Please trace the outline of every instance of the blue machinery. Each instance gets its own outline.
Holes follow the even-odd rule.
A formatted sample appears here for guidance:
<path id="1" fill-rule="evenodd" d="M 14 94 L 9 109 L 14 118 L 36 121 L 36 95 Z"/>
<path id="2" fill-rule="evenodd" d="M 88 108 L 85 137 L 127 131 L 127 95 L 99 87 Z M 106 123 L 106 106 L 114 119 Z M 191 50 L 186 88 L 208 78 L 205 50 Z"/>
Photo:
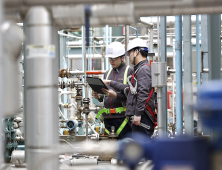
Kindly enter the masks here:
<path id="1" fill-rule="evenodd" d="M 222 127 L 221 120 L 222 122 L 222 88 L 222 81 L 213 81 L 204 85 L 198 99 L 198 103 L 195 107 L 203 121 L 204 125 L 205 125 L 213 130 L 220 132 L 217 138 L 217 140 L 210 144 L 206 139 L 196 138 L 198 139 L 182 136 L 175 139 L 161 139 L 152 141 L 143 136 L 139 135 L 134 136 L 135 142 L 123 142 L 120 146 L 119 155 L 131 169 L 134 169 L 140 160 L 144 157 L 153 161 L 154 167 L 155 170 L 168 169 L 181 169 L 204 170 L 208 170 L 216 168 L 221 167 L 221 162 L 217 157 L 218 161 L 214 159 L 213 155 L 218 154 L 221 159 L 222 155 L 221 153 L 222 147 L 222 135 L 221 131 Z"/>

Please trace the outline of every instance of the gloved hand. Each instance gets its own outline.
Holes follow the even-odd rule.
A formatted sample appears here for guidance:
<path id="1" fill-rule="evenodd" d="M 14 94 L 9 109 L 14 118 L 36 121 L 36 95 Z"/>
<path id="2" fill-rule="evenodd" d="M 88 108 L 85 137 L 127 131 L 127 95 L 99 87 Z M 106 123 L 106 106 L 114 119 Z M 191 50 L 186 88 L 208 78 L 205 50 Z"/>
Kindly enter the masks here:
<path id="1" fill-rule="evenodd" d="M 92 94 L 95 99 L 100 99 L 100 94 L 94 91 L 93 92 Z"/>

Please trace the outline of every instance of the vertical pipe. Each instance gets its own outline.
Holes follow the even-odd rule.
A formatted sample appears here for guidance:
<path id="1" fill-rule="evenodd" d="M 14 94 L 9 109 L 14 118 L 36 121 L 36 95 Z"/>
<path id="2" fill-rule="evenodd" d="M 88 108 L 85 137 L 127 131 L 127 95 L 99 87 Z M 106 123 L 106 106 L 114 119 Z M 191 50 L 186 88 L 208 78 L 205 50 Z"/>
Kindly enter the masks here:
<path id="1" fill-rule="evenodd" d="M 48 154 L 50 154 L 59 143 L 58 132 L 58 115 L 54 113 L 58 113 L 58 49 L 58 37 L 57 30 L 51 25 L 53 25 L 51 16 L 49 12 L 46 8 L 39 6 L 31 7 L 26 16 L 27 29 L 26 32 L 26 46 L 27 52 L 26 59 L 27 83 L 26 81 L 27 89 L 27 98 L 26 102 L 27 112 L 25 120 L 26 122 L 26 139 L 27 169 L 30 170 L 37 166 L 37 162 L 39 162 L 39 169 L 44 170 L 57 170 L 59 166 L 57 155 L 48 158 Z M 40 162 L 44 157 L 47 161 Z"/>
<path id="2" fill-rule="evenodd" d="M 163 121 L 162 110 L 161 105 L 162 107 L 162 89 L 163 88 L 159 87 L 157 89 L 157 98 L 158 108 L 158 112 L 157 114 L 162 116 L 157 116 L 158 130 L 158 136 L 163 137 L 164 133 L 163 135 Z"/>
<path id="3" fill-rule="evenodd" d="M 183 61 L 184 67 L 184 117 L 185 131 L 186 135 L 192 136 L 193 138 L 194 133 L 193 112 L 190 106 L 192 103 L 193 105 L 193 93 L 192 86 L 193 88 L 192 77 L 192 58 L 191 39 L 191 16 L 189 15 L 185 15 L 187 16 L 183 16 L 183 40 L 184 48 L 183 53 L 184 51 L 184 63 Z"/>
<path id="4" fill-rule="evenodd" d="M 196 15 L 196 55 L 197 71 L 197 86 L 199 91 L 201 88 L 201 76 L 200 78 L 201 74 L 200 76 L 201 72 L 200 63 L 201 62 L 200 57 L 200 50 L 199 35 L 199 15 Z"/>
<path id="5" fill-rule="evenodd" d="M 167 62 L 167 57 L 166 57 L 167 55 L 166 46 L 167 48 L 166 43 L 166 16 L 161 16 L 160 19 L 160 33 L 161 45 L 160 43 L 161 47 L 161 62 Z M 167 110 L 167 87 L 162 87 L 162 106 L 159 105 L 159 110 L 160 109 L 161 109 L 160 107 L 162 107 L 162 114 L 160 115 L 159 113 L 159 117 L 160 116 L 162 116 L 163 134 L 164 135 L 159 137 L 167 137 L 167 113 L 168 115 Z"/>
<path id="6" fill-rule="evenodd" d="M 202 15 L 201 16 L 201 49 L 203 56 L 203 69 L 208 68 L 209 68 L 208 63 L 208 23 L 209 25 L 208 19 L 208 15 L 206 14 Z M 208 81 L 208 73 L 202 73 L 202 83 L 204 83 L 204 82 Z"/>
<path id="7" fill-rule="evenodd" d="M 205 15 L 201 15 L 201 44 L 202 58 L 203 62 L 201 63 L 203 64 L 202 67 L 203 69 L 207 68 L 207 69 L 209 68 L 208 63 L 208 54 L 209 56 L 208 51 L 209 51 L 208 48 L 208 43 L 209 45 L 208 38 L 208 27 L 209 23 L 208 18 L 209 18 L 207 14 L 203 14 Z M 203 83 L 204 83 L 208 81 L 209 79 L 209 73 L 203 73 L 201 74 L 202 82 Z M 203 126 L 202 130 L 203 130 L 203 135 L 210 135 L 210 131 L 207 127 Z M 199 118 L 198 116 L 198 126 L 201 122 Z M 198 132 L 200 131 L 199 128 L 197 128 Z M 202 133 L 202 131 L 200 132 Z"/>
<path id="8" fill-rule="evenodd" d="M 85 35 L 86 33 L 85 26 L 82 26 L 82 39 L 83 43 L 82 50 L 84 62 L 83 66 L 84 70 L 83 68 L 84 72 L 84 88 L 85 90 L 84 93 L 85 91 L 84 95 L 86 95 L 82 98 L 88 98 L 88 91 L 86 79 L 86 73 L 87 65 L 86 50 Z M 88 114 L 85 114 L 85 119 L 86 135 L 86 140 L 88 140 Z"/>
<path id="9" fill-rule="evenodd" d="M 106 55 L 107 55 L 108 43 L 109 27 L 110 26 L 106 25 L 105 28 L 106 31 L 105 32 L 106 34 L 105 35 L 106 49 Z M 108 70 L 109 68 L 109 64 L 108 59 L 106 56 L 106 65 L 105 69 Z"/>
<path id="10" fill-rule="evenodd" d="M 173 119 L 173 125 L 175 122 L 175 107 L 174 103 L 175 103 L 174 97 L 175 91 L 175 79 L 173 74 L 172 76 L 172 105 Z"/>
<path id="11" fill-rule="evenodd" d="M 221 32 L 221 15 L 217 14 L 212 14 L 214 15 L 209 15 L 209 28 L 208 32 L 209 50 L 209 79 L 211 80 L 220 79 L 221 77 L 221 39 L 220 40 Z"/>
<path id="12" fill-rule="evenodd" d="M 85 26 L 82 26 L 82 30 L 81 28 L 82 34 L 82 69 L 84 72 L 84 77 L 82 79 L 83 84 L 84 83 L 85 81 L 86 73 L 85 68 L 86 70 L 85 63 L 85 57 L 86 53 L 85 42 Z M 85 90 L 85 86 L 83 85 L 82 88 L 82 97 L 85 98 L 86 93 L 83 93 L 87 90 Z"/>
<path id="13" fill-rule="evenodd" d="M 212 15 L 208 15 L 209 21 L 208 37 L 209 45 L 208 43 L 209 53 L 209 80 L 214 80 L 221 79 L 221 39 L 220 40 L 221 32 L 221 15 L 219 14 L 214 14 Z M 211 140 L 212 142 L 216 142 L 218 139 L 218 132 L 212 131 L 211 132 Z"/>
<path id="14" fill-rule="evenodd" d="M 176 42 L 175 42 L 176 60 L 176 125 L 177 135 L 182 135 L 183 131 L 183 112 L 182 95 L 182 17 L 180 16 L 176 16 L 175 21 L 175 38 Z"/>
<path id="15" fill-rule="evenodd" d="M 150 52 L 153 53 L 153 28 L 151 28 L 150 31 Z"/>
<path id="16" fill-rule="evenodd" d="M 2 37 L 2 33 L 0 30 L 0 80 L 4 80 L 4 73 L 3 75 L 4 71 L 3 58 L 3 54 L 2 41 L 3 43 Z M 0 112 L 0 120 L 2 120 L 2 118 L 4 107 L 4 83 L 5 82 L 1 81 L 0 86 L 0 109 L 1 107 Z M 0 25 L 2 25 L 3 17 L 3 5 L 1 0 L 0 2 Z M 0 152 L 1 154 L 0 159 L 0 163 L 1 165 L 3 158 L 1 157 L 5 154 L 2 154 L 2 134 L 0 137 L 1 144 L 0 142 Z M 2 124 L 0 127 L 0 132 L 2 132 Z"/>
<path id="17" fill-rule="evenodd" d="M 158 49 L 158 53 L 157 62 L 161 61 L 160 60 L 160 48 L 159 35 L 159 16 L 157 16 L 157 41 Z"/>
<path id="18" fill-rule="evenodd" d="M 127 48 L 129 41 L 129 25 L 125 25 L 125 49 L 127 52 Z M 129 65 L 130 64 L 129 61 L 129 57 L 126 57 L 126 64 Z"/>

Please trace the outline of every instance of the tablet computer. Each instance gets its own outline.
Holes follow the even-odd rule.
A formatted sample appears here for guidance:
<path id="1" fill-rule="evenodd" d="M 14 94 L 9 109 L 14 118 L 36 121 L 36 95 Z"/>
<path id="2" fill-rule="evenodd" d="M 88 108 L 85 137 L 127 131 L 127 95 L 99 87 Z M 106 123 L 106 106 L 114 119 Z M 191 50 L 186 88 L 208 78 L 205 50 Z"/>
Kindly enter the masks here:
<path id="1" fill-rule="evenodd" d="M 108 89 L 106 85 L 104 83 L 100 78 L 92 77 L 86 77 L 86 79 L 89 85 L 92 89 L 92 90 L 101 94 L 104 94 L 102 90 L 102 88 Z"/>

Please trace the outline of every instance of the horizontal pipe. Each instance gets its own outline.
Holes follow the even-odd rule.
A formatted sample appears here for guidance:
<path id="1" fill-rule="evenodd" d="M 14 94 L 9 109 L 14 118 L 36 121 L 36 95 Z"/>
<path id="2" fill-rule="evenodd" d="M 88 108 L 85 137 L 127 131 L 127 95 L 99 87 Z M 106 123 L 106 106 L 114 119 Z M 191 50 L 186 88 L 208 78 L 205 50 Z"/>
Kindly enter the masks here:
<path id="1" fill-rule="evenodd" d="M 84 75 L 84 71 L 69 71 L 69 74 L 74 75 Z M 85 71 L 89 73 L 86 75 L 94 74 L 98 74 L 98 72 L 99 71 Z M 103 74 L 107 71 L 100 71 L 99 72 L 101 72 L 101 74 Z"/>
<path id="2" fill-rule="evenodd" d="M 202 73 L 209 73 L 209 68 L 204 68 L 202 71 Z M 221 67 L 221 71 L 222 73 L 222 69 Z"/>
<path id="3" fill-rule="evenodd" d="M 101 71 L 86 71 L 86 74 L 89 75 L 99 74 L 103 74 L 103 72 Z"/>

